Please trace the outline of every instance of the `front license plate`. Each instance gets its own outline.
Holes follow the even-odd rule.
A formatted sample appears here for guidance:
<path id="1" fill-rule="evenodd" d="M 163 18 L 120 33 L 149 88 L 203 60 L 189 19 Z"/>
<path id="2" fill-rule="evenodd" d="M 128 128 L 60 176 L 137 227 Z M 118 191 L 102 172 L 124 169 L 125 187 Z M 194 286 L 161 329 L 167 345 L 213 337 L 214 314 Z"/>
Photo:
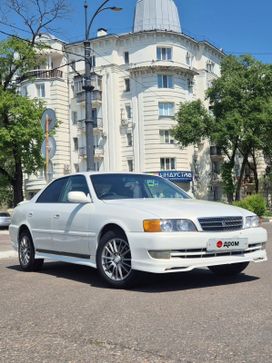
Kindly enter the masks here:
<path id="1" fill-rule="evenodd" d="M 207 244 L 207 251 L 218 251 L 216 252 L 224 251 L 228 251 L 245 250 L 248 246 L 248 239 L 246 238 L 223 238 L 219 239 L 210 239 Z"/>

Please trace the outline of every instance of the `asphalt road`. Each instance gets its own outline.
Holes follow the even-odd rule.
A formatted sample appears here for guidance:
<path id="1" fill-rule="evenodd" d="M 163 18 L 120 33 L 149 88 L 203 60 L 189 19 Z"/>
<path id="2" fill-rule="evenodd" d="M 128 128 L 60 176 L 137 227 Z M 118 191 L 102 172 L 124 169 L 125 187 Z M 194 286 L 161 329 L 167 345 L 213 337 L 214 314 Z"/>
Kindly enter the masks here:
<path id="1" fill-rule="evenodd" d="M 96 271 L 89 268 L 61 263 L 46 263 L 41 273 L 21 273 L 16 257 L 4 258 L 0 254 L 0 362 L 8 363 L 15 362 L 109 362 L 142 363 L 165 362 L 212 362 L 267 363 L 272 362 L 272 269 L 271 260 L 265 263 L 252 264 L 237 278 L 218 278 L 207 270 L 197 270 L 184 274 L 144 276 L 142 285 L 130 291 L 109 289 L 103 284 Z M 7 234 L 0 231 L 0 251 L 9 251 Z M 272 225 L 265 225 L 270 235 L 270 242 L 267 249 L 270 256 L 272 251 Z"/>

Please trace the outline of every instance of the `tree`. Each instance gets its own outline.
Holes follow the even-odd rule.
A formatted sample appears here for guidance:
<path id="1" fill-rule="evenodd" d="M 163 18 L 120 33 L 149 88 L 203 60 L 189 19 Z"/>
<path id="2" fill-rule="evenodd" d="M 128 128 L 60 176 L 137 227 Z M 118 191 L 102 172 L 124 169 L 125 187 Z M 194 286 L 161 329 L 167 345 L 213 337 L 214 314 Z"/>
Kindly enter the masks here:
<path id="1" fill-rule="evenodd" d="M 270 65 L 263 64 L 250 56 L 243 56 L 239 57 L 227 56 L 221 63 L 221 77 L 213 81 L 212 85 L 207 92 L 207 97 L 212 105 L 213 115 L 209 115 L 199 100 L 188 104 L 181 105 L 177 117 L 178 124 L 173 131 L 175 138 L 180 142 L 181 146 L 187 146 L 196 143 L 200 136 L 207 138 L 221 148 L 226 158 L 223 164 L 222 171 L 223 184 L 228 197 L 229 202 L 240 199 L 240 192 L 246 166 L 250 167 L 254 172 L 256 192 L 258 191 L 257 157 L 260 152 L 272 153 L 272 145 L 267 141 L 272 131 L 272 109 L 271 105 L 272 87 L 272 69 Z M 238 156 L 242 157 L 237 180 L 233 178 L 233 170 Z M 186 132 L 191 136 L 189 141 Z"/>
<path id="2" fill-rule="evenodd" d="M 9 15 L 9 11 L 15 13 L 16 18 L 26 31 L 30 32 L 31 37 L 28 41 L 21 39 L 16 35 L 0 42 L 0 177 L 2 183 L 8 182 L 12 186 L 14 198 L 13 204 L 15 205 L 23 199 L 23 173 L 35 173 L 42 165 L 42 161 L 40 152 L 42 137 L 42 130 L 40 124 L 40 120 L 43 108 L 42 104 L 37 100 L 31 100 L 21 96 L 18 93 L 18 82 L 22 79 L 28 79 L 28 71 L 35 69 L 40 63 L 42 56 L 41 50 L 44 48 L 38 41 L 40 33 L 45 30 L 50 32 L 52 24 L 56 19 L 64 16 L 68 12 L 67 0 L 5 0 L 5 4 L 1 4 L 2 13 Z M 1 16 L 1 24 L 5 24 L 12 27 L 11 23 Z M 17 22 L 13 29 L 19 29 Z"/>
<path id="3" fill-rule="evenodd" d="M 40 120 L 43 108 L 42 104 L 37 100 L 30 100 L 12 91 L 4 90 L 0 88 L 0 173 L 12 187 L 13 191 L 13 204 L 16 205 L 23 199 L 23 173 L 31 174 L 39 169 L 43 164 L 40 151 L 43 135 L 42 129 L 40 124 Z"/>
<path id="4" fill-rule="evenodd" d="M 56 29 L 52 27 L 52 23 L 59 18 L 64 18 L 68 14 L 69 10 L 67 0 L 4 0 L 3 4 L 2 9 L 1 23 L 10 26 L 14 26 L 14 29 L 19 29 L 17 26 L 17 21 L 13 24 L 10 23 L 10 15 L 15 15 L 16 20 L 18 20 L 23 23 L 23 25 L 26 31 L 30 32 L 31 36 L 31 41 L 32 45 L 35 45 L 36 39 L 42 31 L 51 32 L 56 32 Z"/>

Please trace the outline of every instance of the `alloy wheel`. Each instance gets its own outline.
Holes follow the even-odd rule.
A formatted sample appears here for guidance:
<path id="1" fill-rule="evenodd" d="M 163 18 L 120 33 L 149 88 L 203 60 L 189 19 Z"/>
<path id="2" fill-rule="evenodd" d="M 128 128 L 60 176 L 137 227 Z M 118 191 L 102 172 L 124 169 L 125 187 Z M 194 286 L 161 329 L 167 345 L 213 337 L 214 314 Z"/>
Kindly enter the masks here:
<path id="1" fill-rule="evenodd" d="M 103 248 L 102 253 L 102 267 L 107 277 L 114 281 L 122 281 L 128 277 L 132 270 L 131 265 L 131 255 L 130 248 L 128 242 L 123 239 L 117 238 L 113 238 L 106 243 Z"/>

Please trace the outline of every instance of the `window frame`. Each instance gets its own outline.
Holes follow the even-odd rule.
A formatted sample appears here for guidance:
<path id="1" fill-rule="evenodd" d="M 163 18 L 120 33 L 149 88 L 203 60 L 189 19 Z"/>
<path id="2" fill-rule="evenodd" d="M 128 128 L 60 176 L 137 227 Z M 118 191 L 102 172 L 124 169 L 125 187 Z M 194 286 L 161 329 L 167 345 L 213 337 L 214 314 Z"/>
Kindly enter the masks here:
<path id="1" fill-rule="evenodd" d="M 158 103 L 159 117 L 174 117 L 175 115 L 175 103 L 173 102 L 169 102 L 159 101 Z M 171 105 L 173 107 L 165 107 L 165 105 Z M 172 113 L 169 112 L 169 110 L 172 110 Z M 163 107 L 160 106 L 164 105 Z M 162 113 L 161 111 L 162 109 Z"/>
<path id="2" fill-rule="evenodd" d="M 160 131 L 159 129 L 160 140 L 161 144 L 167 144 L 172 145 L 176 142 L 175 141 L 172 135 L 171 136 L 171 132 L 168 128 L 167 130 L 165 129 L 161 129 Z"/>
<path id="3" fill-rule="evenodd" d="M 172 61 L 173 57 L 173 48 L 169 46 L 157 46 L 156 53 L 157 61 Z"/>
<path id="4" fill-rule="evenodd" d="M 160 169 L 161 171 L 176 170 L 176 158 L 174 157 L 161 157 L 160 160 Z M 166 166 L 168 165 L 169 167 Z"/>
<path id="5" fill-rule="evenodd" d="M 161 89 L 172 89 L 174 88 L 174 84 L 173 75 L 162 74 L 158 74 L 157 76 L 158 88 Z"/>
<path id="6" fill-rule="evenodd" d="M 37 94 L 39 98 L 45 98 L 46 96 L 45 83 L 37 83 L 36 86 Z"/>
<path id="7" fill-rule="evenodd" d="M 127 92 L 130 92 L 131 90 L 130 78 L 125 78 L 124 83 L 125 81 L 125 90 L 123 91 Z"/>

